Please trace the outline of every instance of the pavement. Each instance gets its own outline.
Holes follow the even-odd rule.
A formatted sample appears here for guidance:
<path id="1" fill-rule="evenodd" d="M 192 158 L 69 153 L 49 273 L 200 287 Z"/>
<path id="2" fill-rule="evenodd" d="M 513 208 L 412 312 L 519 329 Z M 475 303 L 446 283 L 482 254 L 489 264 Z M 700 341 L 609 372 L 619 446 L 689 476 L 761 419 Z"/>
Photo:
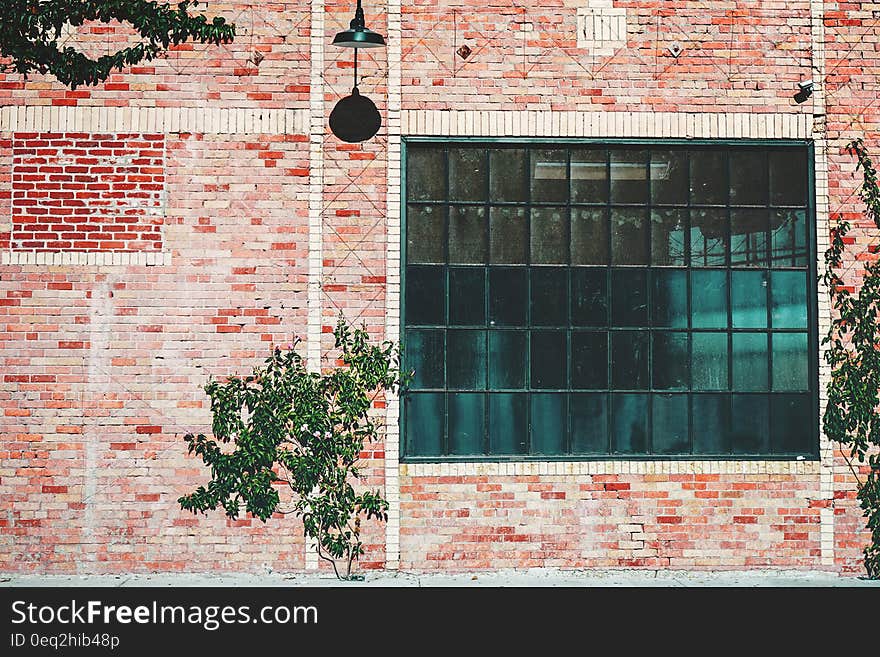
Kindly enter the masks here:
<path id="1" fill-rule="evenodd" d="M 152 574 L 84 575 L 0 574 L 0 587 L 330 587 L 367 588 L 372 587 L 874 587 L 880 589 L 880 581 L 854 576 L 842 576 L 833 572 L 777 570 L 722 571 L 629 570 L 569 570 L 536 569 L 450 574 L 428 574 L 367 571 L 363 581 L 338 581 L 330 574 L 288 574 L 273 572 L 245 574 L 194 573 Z"/>

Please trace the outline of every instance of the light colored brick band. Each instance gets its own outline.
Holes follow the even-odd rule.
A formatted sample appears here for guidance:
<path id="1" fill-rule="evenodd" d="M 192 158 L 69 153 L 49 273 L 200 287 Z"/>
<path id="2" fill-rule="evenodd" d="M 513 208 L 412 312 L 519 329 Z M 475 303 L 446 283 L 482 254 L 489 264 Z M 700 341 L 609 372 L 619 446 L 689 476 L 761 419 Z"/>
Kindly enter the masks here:
<path id="1" fill-rule="evenodd" d="M 315 0 L 311 5 L 310 48 L 311 54 L 309 107 L 305 114 L 303 125 L 309 136 L 309 157 L 310 175 L 309 179 L 308 286 L 307 351 L 306 364 L 310 372 L 320 372 L 321 365 L 322 309 L 323 245 L 322 217 L 323 201 L 323 158 L 325 127 L 324 104 L 324 49 L 325 45 L 324 24 L 324 0 Z M 304 545 L 304 561 L 306 570 L 318 570 L 319 560 L 314 540 L 306 538 Z"/>
<path id="2" fill-rule="evenodd" d="M 813 134 L 815 149 L 815 177 L 817 266 L 821 273 L 823 265 L 823 255 L 829 246 L 829 225 L 828 145 L 826 135 L 826 100 L 824 87 L 825 69 L 824 3 L 820 0 L 811 0 L 811 25 L 813 68 L 813 79 L 821 82 L 814 87 L 812 99 L 814 117 Z M 834 562 L 834 510 L 832 505 L 834 497 L 834 451 L 831 443 L 820 429 L 820 499 L 828 505 L 820 509 L 820 538 L 821 560 L 823 566 L 832 566 Z M 828 333 L 831 321 L 831 310 L 827 288 L 819 276 L 818 287 L 818 330 L 820 338 Z M 832 372 L 824 358 L 827 348 L 820 344 L 819 353 L 819 408 L 820 420 L 824 413 L 827 402 L 826 388 Z"/>
<path id="3" fill-rule="evenodd" d="M 14 251 L 0 253 L 0 265 L 74 266 L 163 266 L 171 264 L 171 254 L 167 252 L 49 252 Z"/>
<path id="4" fill-rule="evenodd" d="M 215 107 L 68 107 L 27 105 L 29 106 L 0 106 L 0 132 L 24 132 L 147 133 L 251 134 L 304 134 L 308 128 L 309 111 L 304 109 L 219 108 Z"/>
<path id="5" fill-rule="evenodd" d="M 385 340 L 400 341 L 400 254 L 401 145 L 401 0 L 389 0 L 387 8 L 388 34 L 388 97 L 386 118 L 388 129 L 386 206 L 387 210 L 386 281 Z M 398 396 L 389 395 L 386 411 L 384 494 L 389 503 L 388 517 L 386 525 L 386 569 L 395 570 L 399 569 L 400 551 L 400 492 L 399 469 L 400 441 Z"/>
<path id="6" fill-rule="evenodd" d="M 402 112 L 401 123 L 402 134 L 416 136 L 484 136 L 598 137 L 643 138 L 696 138 L 719 139 L 733 138 L 776 139 L 809 139 L 812 134 L 812 115 L 800 113 L 775 113 L 755 114 L 612 112 L 599 113 L 536 111 L 467 111 L 407 110 Z"/>
<path id="7" fill-rule="evenodd" d="M 609 460 L 605 461 L 539 461 L 440 463 L 404 463 L 400 465 L 400 476 L 515 476 L 538 475 L 607 475 L 611 474 L 628 475 L 718 474 L 735 475 L 789 474 L 794 475 L 818 475 L 820 468 L 819 461 L 714 461 L 710 460 L 628 461 Z"/>

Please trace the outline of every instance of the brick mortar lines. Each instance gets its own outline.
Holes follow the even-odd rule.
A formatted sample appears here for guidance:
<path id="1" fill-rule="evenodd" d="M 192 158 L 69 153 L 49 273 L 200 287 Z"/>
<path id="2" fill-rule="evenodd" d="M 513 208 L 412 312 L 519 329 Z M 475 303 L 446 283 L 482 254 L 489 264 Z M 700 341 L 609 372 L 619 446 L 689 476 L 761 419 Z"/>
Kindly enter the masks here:
<path id="1" fill-rule="evenodd" d="M 324 64 L 324 0 L 317 0 L 311 4 L 310 44 L 311 60 L 309 114 L 310 172 L 309 181 L 309 239 L 307 362 L 308 370 L 319 373 L 321 366 L 322 306 L 321 282 L 323 277 L 322 228 L 323 186 L 324 94 L 323 80 Z M 319 567 L 319 559 L 313 542 L 306 538 L 304 542 L 304 558 L 306 571 L 316 571 Z"/>
<path id="2" fill-rule="evenodd" d="M 829 195 L 828 180 L 828 146 L 826 136 L 826 106 L 824 89 L 825 63 L 824 3 L 820 0 L 811 0 L 812 70 L 814 78 L 820 82 L 813 90 L 813 113 L 814 117 L 813 134 L 815 150 L 815 159 L 816 241 L 818 266 L 821 267 L 820 255 L 828 248 Z M 819 498 L 825 505 L 820 510 L 820 545 L 822 566 L 834 566 L 834 512 L 833 508 L 834 486 L 833 478 L 834 454 L 832 446 L 820 426 L 820 484 Z M 818 335 L 826 335 L 831 321 L 831 310 L 827 298 L 827 289 L 820 276 L 817 283 L 818 309 Z M 823 416 L 827 400 L 824 391 L 831 372 L 824 362 L 825 348 L 819 345 L 819 419 Z"/>
<path id="3" fill-rule="evenodd" d="M 385 324 L 386 340 L 397 342 L 400 337 L 400 296 L 401 184 L 401 32 L 401 0 L 389 0 L 387 8 L 388 40 L 388 98 L 387 111 L 388 139 L 386 201 L 387 214 L 386 293 Z M 400 454 L 399 401 L 398 396 L 390 395 L 387 403 L 385 441 L 385 495 L 389 502 L 388 520 L 386 526 L 386 569 L 393 570 L 399 569 L 400 551 L 400 482 L 399 459 Z"/>

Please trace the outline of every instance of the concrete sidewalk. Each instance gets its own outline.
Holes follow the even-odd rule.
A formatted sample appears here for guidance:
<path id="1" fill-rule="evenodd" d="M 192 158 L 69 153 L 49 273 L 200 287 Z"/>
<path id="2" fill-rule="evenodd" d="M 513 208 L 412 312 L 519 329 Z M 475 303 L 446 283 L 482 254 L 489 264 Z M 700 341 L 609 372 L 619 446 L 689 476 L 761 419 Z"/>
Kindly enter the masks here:
<path id="1" fill-rule="evenodd" d="M 0 574 L 0 587 L 78 587 L 87 586 L 110 587 L 186 587 L 195 586 L 218 587 L 519 587 L 817 587 L 880 587 L 880 582 L 857 577 L 843 577 L 831 572 L 763 570 L 759 571 L 709 571 L 703 572 L 664 570 L 593 570 L 585 571 L 529 570 L 454 574 L 416 574 L 367 571 L 363 581 L 341 582 L 326 574 L 151 574 L 107 575 L 42 575 Z"/>

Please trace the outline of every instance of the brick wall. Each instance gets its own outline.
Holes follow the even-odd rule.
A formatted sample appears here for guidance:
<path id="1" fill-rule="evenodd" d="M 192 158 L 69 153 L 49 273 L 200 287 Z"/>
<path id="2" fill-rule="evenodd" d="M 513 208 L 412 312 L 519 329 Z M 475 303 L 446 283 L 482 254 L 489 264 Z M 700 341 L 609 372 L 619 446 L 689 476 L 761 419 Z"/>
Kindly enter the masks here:
<path id="1" fill-rule="evenodd" d="M 107 84 L 69 91 L 47 76 L 0 75 L 0 500 L 0 570 L 46 572 L 248 571 L 322 569 L 291 518 L 229 523 L 219 515 L 196 517 L 180 512 L 175 499 L 206 479 L 198 460 L 185 456 L 180 435 L 210 427 L 203 386 L 208 376 L 248 371 L 270 346 L 300 337 L 311 368 L 327 366 L 337 314 L 365 323 L 375 337 L 399 337 L 400 135 L 627 137 L 807 138 L 815 140 L 820 251 L 827 242 L 827 216 L 858 217 L 852 162 L 842 148 L 856 134 L 878 144 L 876 3 L 657 1 L 442 1 L 407 5 L 394 1 L 366 7 L 368 27 L 387 35 L 388 47 L 360 53 L 360 89 L 379 106 L 384 125 L 373 141 L 344 145 L 327 132 L 326 117 L 352 86 L 352 52 L 330 46 L 333 34 L 349 26 L 353 3 L 291 0 L 263 5 L 240 2 L 207 5 L 239 24 L 237 41 L 222 48 L 188 44 L 145 66 L 113 75 Z M 398 464 L 397 400 L 377 400 L 375 411 L 391 420 L 387 439 L 365 451 L 366 485 L 383 488 L 392 504 L 388 528 L 366 523 L 364 567 L 419 571 L 525 567 L 816 568 L 858 573 L 865 534 L 847 465 L 823 442 L 821 462 L 624 462 L 485 464 Z M 625 11 L 624 46 L 592 48 L 578 37 L 578 11 L 594 5 Z M 70 35 L 70 43 L 94 53 L 132 39 L 126 28 L 87 25 Z M 814 96 L 800 106 L 791 100 L 800 79 L 819 81 Z M 867 224 L 853 234 L 859 248 L 876 239 Z M 848 276 L 857 282 L 860 261 L 854 253 Z"/>

